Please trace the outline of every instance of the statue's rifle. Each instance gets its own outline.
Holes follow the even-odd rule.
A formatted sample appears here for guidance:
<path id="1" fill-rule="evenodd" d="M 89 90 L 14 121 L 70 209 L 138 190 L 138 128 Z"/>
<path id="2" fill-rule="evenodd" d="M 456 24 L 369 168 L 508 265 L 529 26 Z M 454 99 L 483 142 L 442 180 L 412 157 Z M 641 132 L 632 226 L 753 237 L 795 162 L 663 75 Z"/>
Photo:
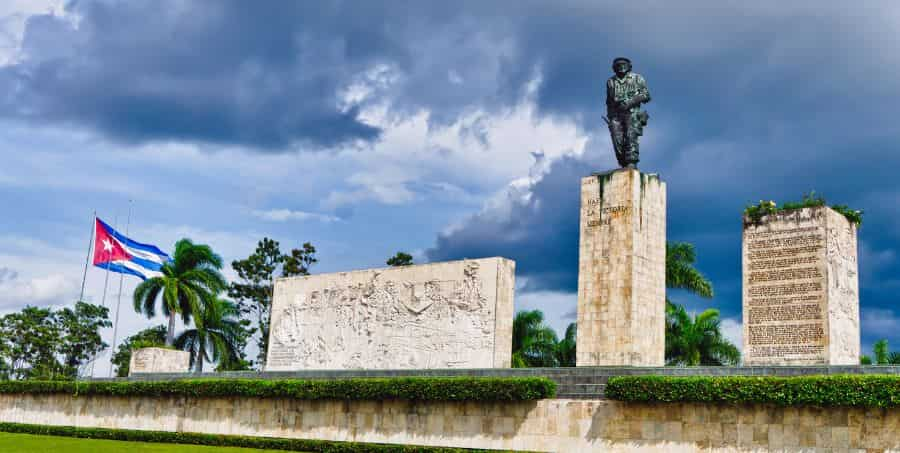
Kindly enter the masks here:
<path id="1" fill-rule="evenodd" d="M 610 121 L 606 116 L 602 116 L 602 118 L 606 123 L 610 132 L 611 137 L 613 142 L 615 152 L 616 152 L 617 156 L 621 154 L 622 145 L 620 137 L 617 137 L 617 134 L 614 132 L 613 127 Z"/>

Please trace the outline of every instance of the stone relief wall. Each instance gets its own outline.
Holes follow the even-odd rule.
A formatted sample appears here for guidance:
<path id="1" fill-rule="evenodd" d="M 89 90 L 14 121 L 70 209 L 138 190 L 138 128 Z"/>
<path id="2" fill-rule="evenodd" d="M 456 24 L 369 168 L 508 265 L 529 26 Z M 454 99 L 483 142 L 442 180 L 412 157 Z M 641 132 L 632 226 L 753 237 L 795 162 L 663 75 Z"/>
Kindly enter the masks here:
<path id="1" fill-rule="evenodd" d="M 743 240 L 743 279 L 744 363 L 750 365 L 857 364 L 859 347 L 858 302 L 856 279 L 856 234 L 844 217 L 827 207 L 794 210 L 764 217 L 760 223 L 745 225 Z"/>
<path id="2" fill-rule="evenodd" d="M 509 366 L 511 321 L 498 320 L 498 315 L 512 317 L 512 282 L 514 278 L 514 262 L 500 258 L 482 259 L 282 279 L 276 281 L 266 370 L 339 369 L 488 368 Z"/>

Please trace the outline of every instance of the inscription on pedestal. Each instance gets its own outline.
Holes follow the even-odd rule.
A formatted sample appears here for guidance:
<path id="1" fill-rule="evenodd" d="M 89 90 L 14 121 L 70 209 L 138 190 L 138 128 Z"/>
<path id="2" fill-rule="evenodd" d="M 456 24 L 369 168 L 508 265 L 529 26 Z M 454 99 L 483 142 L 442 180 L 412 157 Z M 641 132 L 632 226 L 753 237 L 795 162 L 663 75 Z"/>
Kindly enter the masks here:
<path id="1" fill-rule="evenodd" d="M 832 213 L 828 208 L 808 208 L 767 216 L 759 225 L 749 225 L 745 228 L 743 240 L 744 294 L 744 362 L 749 365 L 823 364 L 834 362 L 830 348 L 835 338 L 852 336 L 854 331 L 834 331 L 830 325 L 828 284 L 840 273 L 831 271 L 834 262 L 850 262 L 849 257 L 833 260 L 829 259 L 830 243 L 835 235 L 828 226 L 829 220 L 836 222 L 847 220 L 827 216 Z M 855 255 L 852 260 L 855 276 Z M 848 273 L 845 269 L 843 273 L 845 280 Z M 854 318 L 852 313 L 844 318 Z"/>

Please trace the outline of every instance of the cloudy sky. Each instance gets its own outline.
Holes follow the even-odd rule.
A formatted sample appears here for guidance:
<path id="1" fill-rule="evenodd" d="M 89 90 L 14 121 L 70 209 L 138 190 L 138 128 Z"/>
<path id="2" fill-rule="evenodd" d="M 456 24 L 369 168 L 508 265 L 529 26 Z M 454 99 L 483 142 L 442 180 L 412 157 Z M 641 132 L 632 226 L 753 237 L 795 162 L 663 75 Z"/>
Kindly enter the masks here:
<path id="1" fill-rule="evenodd" d="M 833 202 L 866 210 L 859 238 L 863 347 L 884 336 L 900 349 L 900 308 L 895 307 L 900 283 L 900 187 L 895 178 L 900 166 L 898 114 L 900 55 L 896 50 L 900 2 L 875 0 L 850 8 L 847 1 L 652 1 L 264 2 L 157 0 L 6 0 L 0 4 L 0 210 L 0 310 L 70 304 L 78 297 L 93 211 L 123 230 L 131 199 L 130 236 L 169 249 L 182 236 L 212 245 L 228 261 L 248 255 L 262 236 L 276 238 L 285 248 L 312 241 L 320 259 L 314 273 L 380 266 L 397 250 L 411 251 L 418 262 L 502 255 L 517 260 L 516 309 L 541 308 L 557 330 L 575 319 L 579 177 L 616 166 L 601 118 L 605 83 L 613 57 L 628 55 L 651 86 L 650 124 L 643 139 L 641 169 L 660 174 L 668 185 L 668 238 L 696 244 L 700 268 L 715 284 L 716 298 L 702 301 L 677 292 L 671 297 L 692 309 L 719 308 L 730 336 L 739 336 L 741 210 L 758 199 L 790 200 L 814 188 Z M 134 313 L 128 301 L 136 279 L 125 278 L 120 338 L 155 323 Z M 99 303 L 103 294 L 104 273 L 89 270 L 85 298 Z M 112 276 L 106 303 L 115 306 L 119 277 Z"/>

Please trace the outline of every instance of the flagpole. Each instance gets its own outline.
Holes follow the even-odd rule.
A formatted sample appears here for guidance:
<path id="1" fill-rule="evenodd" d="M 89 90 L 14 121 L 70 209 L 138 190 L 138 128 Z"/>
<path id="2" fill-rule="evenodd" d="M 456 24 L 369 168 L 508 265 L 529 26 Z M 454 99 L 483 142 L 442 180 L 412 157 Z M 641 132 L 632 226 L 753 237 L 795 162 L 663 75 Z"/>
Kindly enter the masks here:
<path id="1" fill-rule="evenodd" d="M 84 301 L 84 295 L 87 271 L 90 260 L 91 252 L 93 245 L 94 238 L 95 234 L 96 222 L 96 209 L 93 213 L 91 231 L 87 253 L 84 267 L 83 278 L 80 295 L 79 297 L 79 301 Z"/>
<path id="2" fill-rule="evenodd" d="M 117 338 L 117 331 L 119 323 L 119 318 L 124 275 L 120 273 L 120 278 L 115 319 L 113 326 L 114 330 L 112 344 L 110 351 L 110 365 L 108 375 L 108 377 L 112 377 L 113 369 L 113 365 L 112 361 L 115 350 Z M 129 200 L 129 206 L 126 224 L 125 235 L 129 235 L 130 220 L 132 209 L 132 200 Z"/>
<path id="3" fill-rule="evenodd" d="M 106 268 L 103 293 L 102 294 L 101 304 L 105 309 L 105 300 L 107 292 L 108 285 L 110 261 L 109 259 L 113 251 L 111 250 L 107 252 L 107 258 L 104 263 Z M 91 370 L 90 374 L 93 379 L 94 374 L 94 370 L 97 358 L 95 357 L 91 364 Z M 118 226 L 117 224 L 118 214 L 114 218 L 114 229 Z"/>

